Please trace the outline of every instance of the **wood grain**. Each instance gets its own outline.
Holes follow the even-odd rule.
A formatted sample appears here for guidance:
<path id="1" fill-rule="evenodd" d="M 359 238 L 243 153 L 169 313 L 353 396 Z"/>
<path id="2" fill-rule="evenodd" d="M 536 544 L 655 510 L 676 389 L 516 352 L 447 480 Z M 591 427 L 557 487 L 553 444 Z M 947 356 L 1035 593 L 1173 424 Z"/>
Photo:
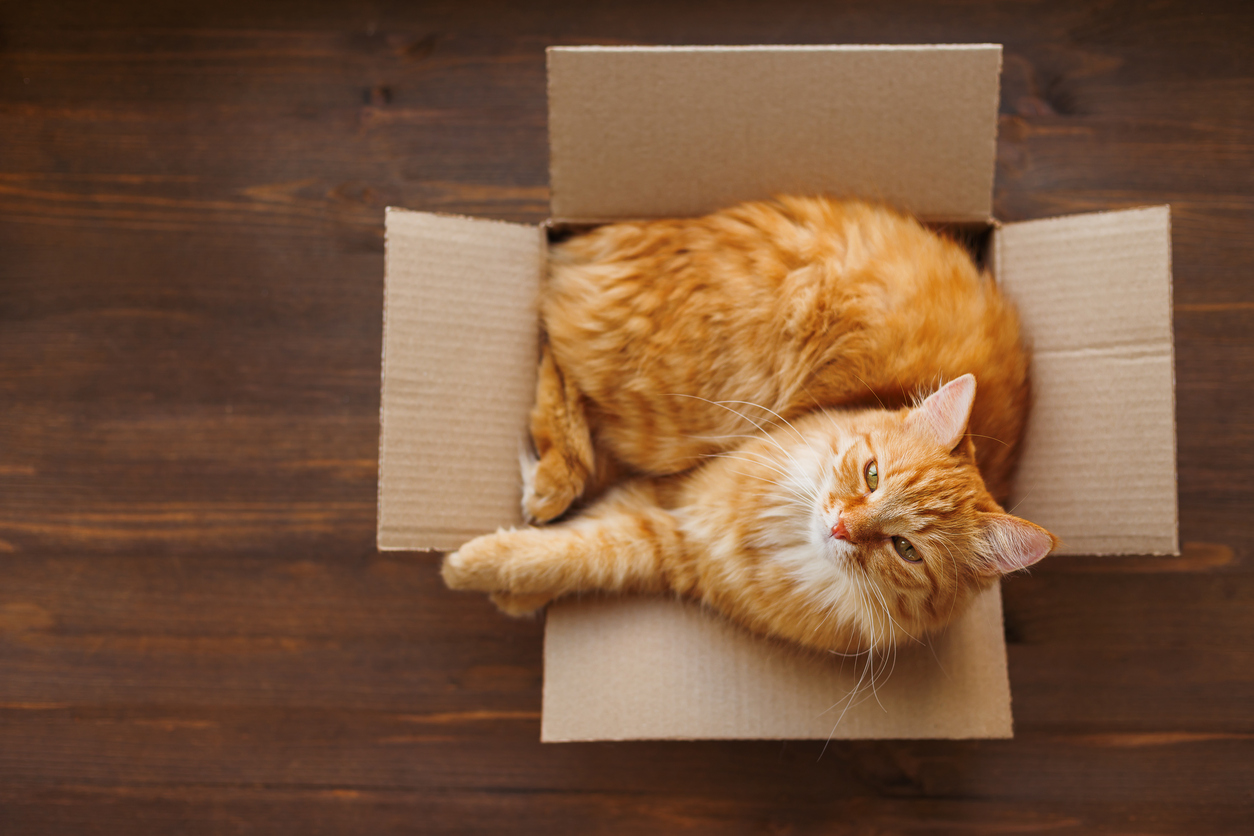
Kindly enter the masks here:
<path id="1" fill-rule="evenodd" d="M 991 833 L 1248 834 L 1254 806 L 1254 285 L 1254 54 L 1254 10 L 1239 2 L 972 2 L 582 3 L 260 3 L 113 1 L 0 6 L 0 833 Z M 1006 626 L 1017 735 L 1014 741 L 539 745 L 542 622 L 506 620 L 480 598 L 444 590 L 432 555 L 380 555 L 374 548 L 384 206 L 394 205 L 536 222 L 548 210 L 544 47 L 556 43 L 1005 43 L 995 207 L 1005 220 L 1168 202 L 1172 203 L 1181 557 L 1056 558 L 1005 585 Z"/>

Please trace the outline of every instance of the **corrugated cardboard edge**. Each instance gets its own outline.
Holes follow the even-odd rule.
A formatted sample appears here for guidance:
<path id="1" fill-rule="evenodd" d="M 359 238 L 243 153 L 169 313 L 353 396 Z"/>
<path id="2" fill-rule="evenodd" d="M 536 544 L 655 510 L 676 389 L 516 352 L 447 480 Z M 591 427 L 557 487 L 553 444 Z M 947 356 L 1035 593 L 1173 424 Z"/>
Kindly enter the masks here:
<path id="1" fill-rule="evenodd" d="M 1054 529 L 1064 540 L 1058 553 L 1094 555 L 1119 554 L 1179 554 L 1177 456 L 1178 446 L 1176 414 L 1171 222 L 1169 206 L 1159 205 L 1055 217 L 1001 225 L 996 233 L 1049 232 L 1062 227 L 1076 234 L 1076 247 L 1082 247 L 1086 236 L 1092 241 L 1101 241 L 1101 235 L 1089 235 L 1087 227 L 1095 229 L 1103 225 L 1142 223 L 1145 228 L 1135 231 L 1144 241 L 1162 245 L 1163 261 L 1157 264 L 1165 273 L 1165 309 L 1150 312 L 1138 326 L 1149 331 L 1159 329 L 1161 335 L 1146 349 L 1164 352 L 1168 366 L 1167 423 L 1158 427 L 1170 438 L 1170 456 L 1157 478 L 1156 501 L 1165 512 L 1169 505 L 1169 526 L 1157 525 L 1158 533 L 1112 535 L 1107 537 L 1096 531 L 1068 531 L 1069 520 L 1061 526 L 1050 519 L 1035 519 L 1034 506 L 1050 503 L 1045 492 L 1049 487 L 1035 486 L 1036 498 L 1025 493 L 1017 499 L 1023 515 Z M 999 284 L 1013 299 L 1016 295 L 1016 282 L 1007 274 L 1006 247 L 1000 234 L 994 234 L 991 262 Z M 1043 454 L 1032 449 L 1036 431 L 1030 422 L 1019 483 L 1030 478 L 1033 457 Z M 1099 253 L 1096 261 L 1111 264 L 1105 279 L 1112 287 L 1119 282 L 1134 284 L 1126 277 L 1130 274 L 1104 253 Z M 1052 358 L 1039 356 L 1034 360 L 1033 375 L 1041 375 Z M 1122 514 L 1126 523 L 1137 511 L 1125 502 Z M 1029 322 L 1034 311 L 1021 305 L 1030 342 Z M 1118 343 L 1100 351 L 1117 355 L 1122 348 Z M 1112 377 L 1107 385 L 1118 388 L 1124 381 Z M 1070 252 L 1061 251 L 1056 255 L 1063 264 Z M 1050 447 L 1050 458 L 1057 458 L 1058 445 Z M 1065 353 L 1067 349 L 1057 346 L 1052 349 L 1055 353 Z M 1039 412 L 1034 412 L 1033 421 L 1042 421 Z M 1018 288 L 1018 295 L 1024 295 L 1023 288 Z"/>
<path id="2" fill-rule="evenodd" d="M 542 227 L 389 207 L 386 214 L 385 290 L 381 398 L 377 545 L 380 550 L 446 551 L 479 534 L 521 521 L 518 484 L 518 451 L 526 436 L 526 417 L 532 405 L 538 342 L 538 321 L 535 306 L 547 245 Z M 452 323 L 457 327 L 453 342 L 441 331 Z M 472 363 L 462 357 L 486 354 L 486 362 Z M 459 492 L 475 502 L 448 501 Z M 405 347 L 400 355 L 389 354 L 389 345 Z M 412 421 L 409 435 L 397 422 Z"/>

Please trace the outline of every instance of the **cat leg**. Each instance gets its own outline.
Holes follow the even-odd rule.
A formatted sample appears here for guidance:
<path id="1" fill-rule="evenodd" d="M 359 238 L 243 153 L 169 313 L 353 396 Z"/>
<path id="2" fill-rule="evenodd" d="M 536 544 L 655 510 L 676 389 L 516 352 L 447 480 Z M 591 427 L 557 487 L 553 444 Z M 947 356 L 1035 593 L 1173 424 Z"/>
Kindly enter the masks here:
<path id="1" fill-rule="evenodd" d="M 659 592 L 681 586 L 676 582 L 686 574 L 686 545 L 677 520 L 665 510 L 640 503 L 640 492 L 619 490 L 575 520 L 555 527 L 506 530 L 476 538 L 445 558 L 441 573 L 449 588 L 491 593 L 500 608 L 512 614 L 529 611 L 550 599 L 577 592 Z"/>
<path id="2" fill-rule="evenodd" d="M 537 458 L 523 463 L 524 478 L 523 514 L 531 522 L 548 522 L 563 514 L 575 499 L 582 495 L 587 481 L 595 466 L 593 446 L 580 392 L 577 387 L 564 376 L 554 360 L 547 343 L 543 349 L 537 377 L 536 402 L 530 417 L 531 434 Z"/>

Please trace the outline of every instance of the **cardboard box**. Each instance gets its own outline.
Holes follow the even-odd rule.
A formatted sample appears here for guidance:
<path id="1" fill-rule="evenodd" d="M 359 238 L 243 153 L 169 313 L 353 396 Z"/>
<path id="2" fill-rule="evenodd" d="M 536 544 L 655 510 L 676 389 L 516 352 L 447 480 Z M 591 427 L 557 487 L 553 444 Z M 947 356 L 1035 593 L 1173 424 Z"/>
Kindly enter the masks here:
<path id="1" fill-rule="evenodd" d="M 1017 484 L 1016 512 L 1061 536 L 1063 554 L 1177 553 L 1177 526 L 1169 210 L 1162 207 L 999 225 L 991 216 L 1001 53 L 999 45 L 901 47 L 557 48 L 548 51 L 553 221 L 578 223 L 702 214 L 741 201 L 788 193 L 879 197 L 928 221 L 960 224 L 981 233 L 986 264 L 1019 307 L 1033 348 L 1035 403 Z M 818 659 L 744 632 L 696 606 L 672 600 L 592 598 L 553 604 L 546 622 L 543 739 L 1008 737 L 1012 729 L 999 589 L 993 588 L 928 648 L 902 648 L 891 674 L 850 696 L 865 669 L 863 660 Z M 537 342 L 535 295 L 545 267 L 546 228 L 531 226 L 388 209 L 378 548 L 449 551 L 475 535 L 520 523 L 517 458 L 532 401 Z"/>

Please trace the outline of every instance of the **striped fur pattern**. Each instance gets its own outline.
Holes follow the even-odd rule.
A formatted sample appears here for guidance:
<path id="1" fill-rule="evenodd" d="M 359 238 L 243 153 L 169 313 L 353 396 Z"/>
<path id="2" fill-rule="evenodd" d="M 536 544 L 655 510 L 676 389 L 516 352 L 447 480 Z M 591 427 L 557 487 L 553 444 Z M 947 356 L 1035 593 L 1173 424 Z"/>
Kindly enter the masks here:
<path id="1" fill-rule="evenodd" d="M 970 376 L 951 383 L 915 410 L 817 410 L 752 438 L 734 451 L 714 456 L 701 467 L 677 476 L 634 479 L 615 487 L 581 513 L 556 525 L 505 531 L 475 539 L 447 558 L 442 572 L 450 588 L 488 591 L 506 612 L 525 613 L 555 597 L 586 591 L 676 593 L 702 602 L 752 630 L 812 648 L 848 652 L 887 648 L 941 627 L 1001 574 L 1033 563 L 1055 546 L 1051 534 L 1004 513 L 985 489 L 977 471 L 972 440 L 961 431 L 967 414 L 958 415 L 940 432 L 926 418 L 951 389 L 975 390 Z M 917 560 L 904 559 L 893 538 L 907 538 Z M 875 479 L 867 481 L 870 463 L 875 463 Z"/>
<path id="2" fill-rule="evenodd" d="M 548 521 L 564 511 L 563 497 L 596 476 L 593 448 L 646 475 L 685 471 L 708 455 L 733 448 L 754 425 L 780 416 L 788 420 L 812 409 L 854 405 L 903 407 L 947 381 L 972 372 L 980 382 L 970 428 L 987 488 L 1001 501 L 1007 500 L 1029 404 L 1028 360 L 1016 312 L 958 244 L 934 234 L 909 217 L 877 205 L 815 198 L 783 198 L 777 201 L 743 204 L 707 217 L 607 225 L 553 247 L 540 310 L 548 339 L 532 430 L 541 459 L 537 488 L 526 509 L 535 521 Z"/>
<path id="3" fill-rule="evenodd" d="M 844 652 L 883 649 L 941 627 L 1000 575 L 1036 562 L 1056 545 L 1052 534 L 1003 512 L 995 497 L 1007 494 L 1028 407 L 1027 360 L 1014 311 L 961 248 L 891 210 L 859 202 L 789 198 L 739 206 L 705 218 L 610 225 L 555 247 L 541 307 L 547 341 L 541 361 L 531 427 L 536 456 L 524 461 L 524 512 L 535 523 L 559 522 L 478 537 L 444 560 L 444 579 L 451 588 L 487 592 L 506 613 L 528 613 L 555 597 L 588 591 L 674 593 L 699 600 L 752 630 L 814 648 Z"/>

